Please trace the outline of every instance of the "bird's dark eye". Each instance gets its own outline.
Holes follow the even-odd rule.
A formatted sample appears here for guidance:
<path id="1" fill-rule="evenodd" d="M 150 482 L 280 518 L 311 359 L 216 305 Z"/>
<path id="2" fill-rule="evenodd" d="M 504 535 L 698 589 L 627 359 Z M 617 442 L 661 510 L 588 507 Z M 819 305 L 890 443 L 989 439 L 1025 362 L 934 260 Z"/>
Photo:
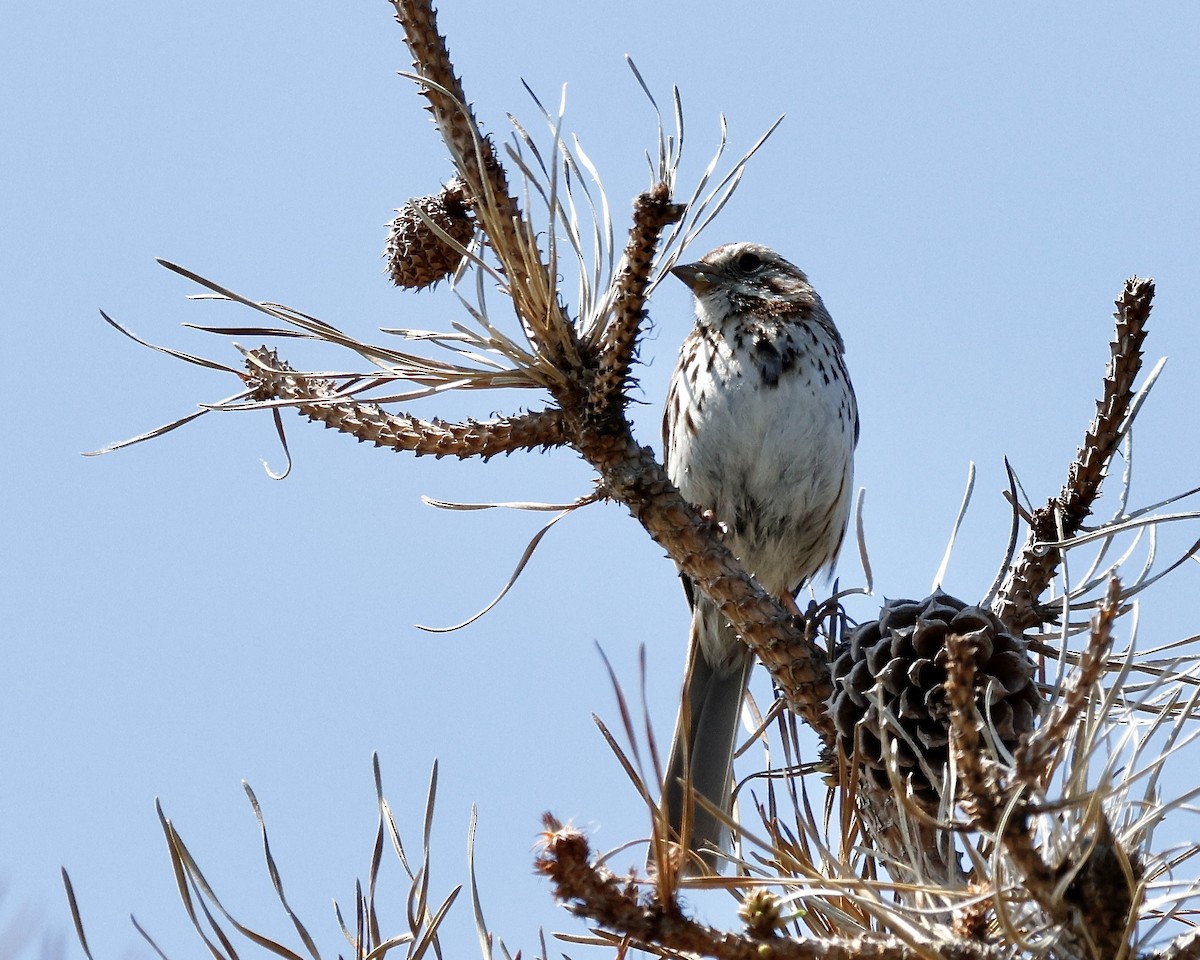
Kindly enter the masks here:
<path id="1" fill-rule="evenodd" d="M 740 255 L 737 260 L 737 266 L 738 270 L 745 273 L 749 273 L 758 269 L 762 264 L 762 259 L 756 254 L 751 252 L 747 252 Z"/>

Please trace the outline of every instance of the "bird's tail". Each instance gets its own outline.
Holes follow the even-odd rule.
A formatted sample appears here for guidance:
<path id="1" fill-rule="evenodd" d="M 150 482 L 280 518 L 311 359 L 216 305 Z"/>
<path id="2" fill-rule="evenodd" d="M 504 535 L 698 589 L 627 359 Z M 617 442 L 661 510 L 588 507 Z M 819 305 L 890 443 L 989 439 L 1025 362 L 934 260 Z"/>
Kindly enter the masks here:
<path id="1" fill-rule="evenodd" d="M 664 806 L 672 837 L 685 845 L 692 865 L 684 872 L 697 873 L 696 856 L 710 871 L 717 872 L 720 851 L 727 849 L 727 830 L 724 823 L 695 798 L 699 797 L 728 815 L 731 809 L 732 761 L 743 698 L 753 658 L 729 625 L 705 597 L 698 597 L 694 608 L 682 702 L 676 724 L 663 790 Z M 688 836 L 683 835 L 687 819 Z M 720 636 L 708 636 L 718 630 Z"/>

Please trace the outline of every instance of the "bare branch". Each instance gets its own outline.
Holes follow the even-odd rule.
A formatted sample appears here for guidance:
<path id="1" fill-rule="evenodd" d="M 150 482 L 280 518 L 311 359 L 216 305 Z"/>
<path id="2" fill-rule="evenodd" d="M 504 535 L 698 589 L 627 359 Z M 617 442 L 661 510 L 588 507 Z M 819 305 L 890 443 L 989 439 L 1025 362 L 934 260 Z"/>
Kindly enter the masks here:
<path id="1" fill-rule="evenodd" d="M 1017 778 L 1027 783 L 1045 786 L 1054 766 L 1054 755 L 1068 745 L 1074 727 L 1087 704 L 1095 686 L 1107 669 L 1107 659 L 1112 647 L 1112 626 L 1120 611 L 1121 585 L 1115 576 L 1110 579 L 1104 603 L 1093 619 L 1088 645 L 1081 655 L 1079 662 L 1063 687 L 1059 699 L 1038 730 L 1037 736 L 1026 738 L 1016 752 L 1014 766 Z"/>
<path id="2" fill-rule="evenodd" d="M 1026 886 L 1045 908 L 1054 908 L 1052 872 L 1039 853 L 1029 822 L 1028 802 L 1024 797 L 1012 796 L 1001 780 L 1001 771 L 995 762 L 986 757 L 982 737 L 983 721 L 975 706 L 976 651 L 970 635 L 952 634 L 947 637 L 947 669 L 946 692 L 950 707 L 951 747 L 962 790 L 961 803 L 975 821 L 1004 844 L 1006 851 L 1021 871 Z"/>
<path id="3" fill-rule="evenodd" d="M 575 364 L 580 359 L 575 329 L 557 296 L 555 278 L 543 263 L 532 228 L 510 190 L 506 174 L 489 139 L 483 137 L 452 64 L 444 37 L 439 34 L 433 3 L 416 0 L 393 0 L 397 20 L 403 28 L 415 75 L 438 128 L 474 201 L 477 219 L 502 264 L 517 313 L 531 324 L 536 342 L 552 360 Z"/>
<path id="4" fill-rule="evenodd" d="M 405 414 L 388 413 L 376 404 L 344 399 L 329 380 L 309 376 L 296 372 L 272 350 L 260 348 L 247 353 L 249 379 L 258 400 L 281 400 L 295 406 L 302 415 L 375 446 L 414 452 L 418 455 L 453 456 L 462 459 L 479 456 L 485 460 L 495 455 L 521 449 L 544 449 L 565 445 L 561 410 L 554 409 L 485 421 L 468 420 L 462 423 L 449 423 L 438 419 L 424 420 Z"/>
<path id="5" fill-rule="evenodd" d="M 952 635 L 947 639 L 948 660 L 947 695 L 951 705 L 951 744 L 961 787 L 960 802 L 978 827 L 994 837 L 1019 875 L 1019 884 L 1075 945 L 1075 954 L 1096 958 L 1121 956 L 1136 925 L 1135 908 L 1141 869 L 1115 836 L 1101 802 L 1104 791 L 1088 792 L 1084 782 L 1080 822 L 1053 864 L 1047 861 L 1034 824 L 1039 808 L 1034 802 L 1039 780 L 1048 781 L 1053 773 L 1053 754 L 1074 731 L 1078 716 L 1099 673 L 1097 667 L 1110 643 L 1111 626 L 1120 608 L 1120 583 L 1113 577 L 1104 603 L 1093 624 L 1091 645 L 1046 726 L 1017 751 L 1016 777 L 987 757 L 981 734 L 985 723 L 976 709 L 974 689 L 975 653 L 970 635 Z M 1031 769 L 1040 761 L 1040 778 Z"/>
<path id="6" fill-rule="evenodd" d="M 1128 426 L 1127 417 L 1133 397 L 1132 385 L 1141 366 L 1141 352 L 1155 289 L 1153 280 L 1131 277 L 1116 304 L 1116 333 L 1110 345 L 1111 357 L 1104 380 L 1102 397 L 1097 403 L 1097 413 L 1068 472 L 1068 478 L 1059 495 L 1034 512 L 1026 542 L 992 605 L 994 610 L 1011 629 L 1021 631 L 1054 618 L 1052 612 L 1038 608 L 1039 600 L 1057 572 L 1062 551 L 1045 545 L 1061 540 L 1059 522 L 1066 539 L 1073 537 L 1090 514 L 1110 462 Z"/>
<path id="7" fill-rule="evenodd" d="M 544 850 L 535 863 L 535 868 L 553 882 L 556 896 L 572 911 L 660 956 L 693 955 L 729 960 L 865 960 L 913 960 L 919 957 L 937 956 L 946 960 L 993 960 L 1009 954 L 977 941 L 937 936 L 944 929 L 930 923 L 928 944 L 911 945 L 892 935 L 868 935 L 852 938 L 795 938 L 778 936 L 772 923 L 764 923 L 759 915 L 763 895 L 751 894 L 741 911 L 748 927 L 744 934 L 729 933 L 697 922 L 684 915 L 677 902 L 643 902 L 636 886 L 593 864 L 587 839 L 578 831 L 565 827 L 549 815 L 545 816 Z"/>
<path id="8" fill-rule="evenodd" d="M 562 409 L 564 431 L 570 441 L 600 473 L 606 494 L 626 504 L 651 535 L 717 604 L 772 672 L 792 706 L 827 739 L 833 735 L 823 704 L 831 691 L 825 654 L 797 628 L 793 618 L 749 577 L 712 530 L 681 497 L 649 450 L 636 445 L 624 410 L 624 388 L 643 313 L 652 251 L 663 227 L 678 220 L 687 211 L 672 204 L 667 183 L 638 198 L 624 269 L 616 280 L 615 320 L 604 334 L 604 356 L 597 361 L 580 343 L 555 292 L 552 273 L 543 266 L 532 228 L 509 193 L 506 175 L 489 142 L 483 138 L 454 71 L 431 5 L 413 0 L 393 0 L 422 87 L 439 129 L 475 201 L 474 212 L 509 280 L 513 307 L 535 342 L 553 361 L 561 376 L 546 385 Z"/>
<path id="9" fill-rule="evenodd" d="M 836 733 L 824 706 L 833 689 L 825 651 L 814 642 L 812 625 L 788 612 L 750 577 L 718 536 L 713 524 L 702 519 L 694 508 L 684 500 L 649 448 L 638 446 L 626 424 L 621 432 L 607 432 L 594 426 L 580 431 L 580 451 L 601 474 L 605 492 L 623 503 L 696 585 L 714 600 L 742 638 L 769 669 L 789 707 L 811 725 L 828 745 L 832 743 Z"/>
<path id="10" fill-rule="evenodd" d="M 653 189 L 638 196 L 634 204 L 634 221 L 626 246 L 624 259 L 615 281 L 616 294 L 613 309 L 614 318 L 604 329 L 602 353 L 590 402 L 598 409 L 624 405 L 624 395 L 646 311 L 646 300 L 658 244 L 663 228 L 681 218 L 684 206 L 672 202 L 668 184 L 660 182 Z"/>

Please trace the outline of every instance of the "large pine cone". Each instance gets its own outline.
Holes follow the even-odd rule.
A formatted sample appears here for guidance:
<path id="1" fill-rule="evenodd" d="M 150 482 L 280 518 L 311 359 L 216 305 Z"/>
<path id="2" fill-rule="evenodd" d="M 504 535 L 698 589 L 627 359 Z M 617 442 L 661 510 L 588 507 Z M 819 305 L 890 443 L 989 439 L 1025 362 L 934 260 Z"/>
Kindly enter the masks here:
<path id="1" fill-rule="evenodd" d="M 440 193 L 411 199 L 397 211 L 398 215 L 391 225 L 384 253 L 390 276 L 396 285 L 410 289 L 420 289 L 452 275 L 462 260 L 462 254 L 435 232 L 419 214 L 418 209 L 459 244 L 465 247 L 473 235 L 474 222 L 462 182 L 456 179 L 444 187 Z"/>
<path id="2" fill-rule="evenodd" d="M 886 601 L 877 620 L 860 624 L 838 651 L 832 669 L 835 690 L 830 708 L 845 756 L 858 758 L 864 775 L 872 777 L 883 790 L 889 787 L 883 752 L 883 740 L 896 745 L 899 768 L 918 798 L 935 807 L 941 792 L 941 778 L 949 759 L 949 707 L 945 690 L 947 653 L 946 638 L 949 634 L 971 634 L 977 651 L 975 682 L 977 704 L 984 719 L 993 727 L 994 737 L 1011 750 L 1022 735 L 1032 730 L 1042 704 L 1025 640 L 1011 634 L 991 612 L 939 591 L 923 601 L 899 600 Z M 878 700 L 893 719 L 883 732 Z"/>

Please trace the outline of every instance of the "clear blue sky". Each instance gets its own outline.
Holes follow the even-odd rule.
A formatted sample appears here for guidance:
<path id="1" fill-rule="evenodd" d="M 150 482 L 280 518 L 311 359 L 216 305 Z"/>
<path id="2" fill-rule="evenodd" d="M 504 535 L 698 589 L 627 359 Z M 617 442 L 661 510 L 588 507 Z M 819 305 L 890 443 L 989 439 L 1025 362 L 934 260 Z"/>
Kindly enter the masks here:
<path id="1" fill-rule="evenodd" d="M 45 929 L 67 932 L 57 868 L 72 870 L 98 958 L 149 957 L 126 919 L 132 910 L 175 958 L 201 953 L 178 906 L 152 804 L 159 796 L 225 900 L 244 920 L 284 936 L 239 780 L 250 780 L 264 806 L 291 900 L 331 956 L 341 948 L 329 901 L 350 905 L 354 878 L 365 875 L 375 816 L 369 760 L 379 750 L 388 794 L 409 844 L 418 843 L 425 782 L 435 756 L 442 760 L 434 892 L 463 881 L 469 805 L 479 803 L 479 877 L 488 920 L 513 948 L 537 950 L 536 929 L 583 929 L 554 906 L 529 864 L 542 810 L 577 820 L 606 848 L 646 830 L 646 818 L 589 718 L 617 719 L 597 643 L 633 688 L 638 645 L 648 645 L 653 719 L 664 739 L 672 722 L 688 616 L 671 566 L 620 508 L 595 506 L 558 525 L 508 599 L 481 623 L 449 637 L 420 634 L 411 624 L 457 622 L 493 596 L 540 520 L 525 514 L 448 514 L 421 505 L 419 494 L 459 500 L 568 500 L 588 490 L 589 470 L 567 451 L 480 464 L 422 461 L 370 450 L 288 416 L 296 468 L 285 483 L 269 480 L 258 461 L 283 462 L 267 416 L 213 415 L 165 439 L 97 460 L 78 456 L 235 392 L 232 382 L 136 347 L 100 322 L 100 306 L 147 338 L 237 363 L 229 345 L 178 324 L 254 321 L 233 306 L 184 301 L 195 289 L 152 262 L 166 256 L 251 297 L 281 301 L 368 338 L 378 326 L 446 327 L 458 314 L 449 291 L 404 296 L 385 281 L 379 256 L 392 208 L 449 176 L 449 163 L 407 80 L 403 41 L 387 3 L 128 3 L 112 5 L 13 4 L 1 36 L 0 272 L 10 364 L 3 426 L 5 526 L 0 655 L 0 924 L 27 905 Z M 980 465 L 976 499 L 945 585 L 968 599 L 988 587 L 1007 537 L 1002 457 L 1009 456 L 1035 500 L 1055 492 L 1091 413 L 1110 334 L 1111 301 L 1133 272 L 1159 280 L 1147 355 L 1172 358 L 1139 429 L 1137 504 L 1200 483 L 1197 404 L 1200 290 L 1200 10 L 1193 3 L 1010 5 L 757 4 L 734 16 L 726 3 L 578 4 L 444 3 L 442 22 L 469 94 L 490 130 L 503 135 L 509 111 L 538 126 L 521 78 L 552 104 L 569 84 L 569 122 L 604 175 L 620 228 L 653 143 L 654 119 L 621 58 L 629 52 L 664 104 L 672 82 L 683 89 L 694 177 L 709 155 L 724 111 L 736 153 L 786 113 L 735 200 L 694 253 L 735 238 L 766 241 L 807 270 L 844 332 L 864 423 L 858 465 L 879 592 L 924 596 L 937 569 L 971 459 Z M 690 319 L 686 290 L 670 283 L 655 297 L 636 425 L 655 444 L 666 379 Z M 484 415 L 533 399 L 474 395 L 418 410 Z M 464 899 L 446 941 L 452 957 L 475 955 L 474 928 Z M 1162 609 L 1142 625 L 1159 642 L 1196 630 Z M 1198 588 L 1194 563 L 1174 583 L 1182 596 Z"/>

